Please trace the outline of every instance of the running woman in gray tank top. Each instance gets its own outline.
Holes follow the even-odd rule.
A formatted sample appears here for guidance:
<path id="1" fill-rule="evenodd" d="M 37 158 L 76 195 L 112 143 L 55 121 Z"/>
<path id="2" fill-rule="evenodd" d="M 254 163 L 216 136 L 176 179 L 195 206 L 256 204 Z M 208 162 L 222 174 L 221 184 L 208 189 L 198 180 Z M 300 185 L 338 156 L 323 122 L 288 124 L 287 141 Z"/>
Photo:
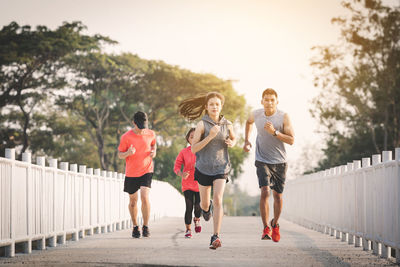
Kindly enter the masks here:
<path id="1" fill-rule="evenodd" d="M 260 204 L 260 212 L 264 227 L 262 235 L 263 240 L 271 239 L 275 242 L 279 242 L 280 238 L 279 225 L 278 223 L 283 204 L 282 197 L 286 176 L 287 167 L 286 158 L 286 152 L 284 143 L 292 145 L 294 142 L 294 133 L 288 115 L 282 111 L 277 109 L 278 100 L 277 94 L 274 90 L 269 88 L 263 91 L 261 103 L 264 107 L 252 112 L 246 122 L 245 137 L 245 143 L 243 149 L 247 152 L 251 149 L 251 144 L 248 139 L 254 122 L 257 128 L 256 151 L 256 158 L 255 165 L 257 169 L 257 174 L 261 191 Z M 274 202 L 274 217 L 270 223 L 271 229 L 269 226 L 269 204 L 270 188 L 273 192 Z"/>
<path id="2" fill-rule="evenodd" d="M 189 119 L 193 120 L 201 116 L 205 109 L 205 114 L 196 126 L 191 148 L 193 153 L 196 153 L 196 162 L 194 175 L 199 184 L 200 200 L 200 204 L 205 221 L 209 221 L 213 210 L 214 233 L 211 238 L 209 248 L 215 249 L 221 246 L 221 241 L 219 236 L 223 214 L 223 196 L 226 183 L 230 169 L 230 162 L 227 148 L 235 145 L 236 139 L 233 129 L 232 123 L 220 115 L 224 102 L 224 96 L 216 92 L 212 92 L 205 95 L 184 100 L 179 106 L 180 114 Z M 213 201 L 210 200 L 211 189 L 213 186 Z"/>

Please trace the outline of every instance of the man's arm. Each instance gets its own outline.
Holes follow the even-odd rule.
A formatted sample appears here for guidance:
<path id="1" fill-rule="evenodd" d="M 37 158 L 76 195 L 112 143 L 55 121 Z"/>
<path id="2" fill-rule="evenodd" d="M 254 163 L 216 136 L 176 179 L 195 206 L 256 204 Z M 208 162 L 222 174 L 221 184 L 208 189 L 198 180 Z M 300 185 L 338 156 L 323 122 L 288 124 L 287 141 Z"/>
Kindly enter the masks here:
<path id="1" fill-rule="evenodd" d="M 151 151 L 150 154 L 151 157 L 154 158 L 156 157 L 156 154 L 157 146 L 155 142 L 154 145 L 151 145 L 150 150 Z"/>
<path id="2" fill-rule="evenodd" d="M 289 144 L 289 145 L 293 145 L 294 143 L 294 132 L 289 118 L 288 114 L 285 114 L 284 116 L 283 129 L 283 133 L 279 132 L 278 133 L 276 137 L 283 142 Z"/>
<path id="3" fill-rule="evenodd" d="M 118 156 L 120 159 L 124 159 L 129 156 L 135 154 L 136 150 L 133 146 L 132 144 L 128 149 L 127 151 L 123 152 L 122 152 L 118 150 Z"/>
<path id="4" fill-rule="evenodd" d="M 252 146 L 249 140 L 250 133 L 251 133 L 254 121 L 254 116 L 253 112 L 251 112 L 246 122 L 245 131 L 245 139 L 243 149 L 245 152 L 249 152 Z"/>

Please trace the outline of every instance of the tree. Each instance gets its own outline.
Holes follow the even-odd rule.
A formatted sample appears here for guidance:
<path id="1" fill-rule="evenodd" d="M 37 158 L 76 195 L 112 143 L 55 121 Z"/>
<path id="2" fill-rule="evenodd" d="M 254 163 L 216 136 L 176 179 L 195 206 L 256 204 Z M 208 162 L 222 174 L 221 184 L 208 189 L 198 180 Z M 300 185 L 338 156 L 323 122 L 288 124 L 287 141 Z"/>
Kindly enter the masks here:
<path id="1" fill-rule="evenodd" d="M 21 27 L 14 22 L 0 30 L 0 62 L 1 66 L 0 79 L 1 84 L 0 107 L 2 107 L 0 121 L 0 135 L 3 147 L 22 146 L 21 155 L 28 147 L 34 156 L 48 156 L 93 167 L 123 172 L 124 161 L 117 159 L 117 149 L 122 133 L 131 128 L 131 118 L 134 112 L 141 110 L 148 113 L 151 128 L 157 132 L 158 152 L 155 161 L 155 178 L 167 181 L 180 189 L 180 180 L 173 172 L 174 160 L 178 153 L 186 144 L 184 137 L 188 129 L 193 125 L 178 114 L 178 105 L 183 99 L 194 95 L 214 91 L 222 92 L 226 98 L 224 110 L 225 116 L 238 125 L 244 122 L 245 98 L 235 92 L 230 81 L 223 80 L 213 75 L 195 73 L 160 61 L 146 60 L 129 53 L 113 55 L 102 52 L 102 43 L 116 43 L 101 35 L 89 36 L 81 34 L 85 27 L 79 22 L 64 24 L 52 32 L 44 26 L 39 26 L 33 31 L 29 25 Z M 239 149 L 231 149 L 230 154 L 233 165 L 232 180 L 239 175 L 245 154 Z"/>
<path id="2" fill-rule="evenodd" d="M 99 35 L 91 36 L 83 35 L 82 32 L 86 27 L 79 22 L 65 23 L 55 30 L 51 30 L 44 26 L 37 26 L 35 31 L 29 26 L 19 26 L 15 21 L 0 30 L 0 108 L 8 107 L 9 112 L 1 115 L 6 116 L 10 113 L 20 113 L 20 119 L 6 122 L 12 125 L 14 131 L 7 131 L 7 126 L 1 129 L 1 135 L 7 137 L 2 145 L 11 146 L 22 144 L 21 155 L 29 146 L 29 131 L 32 125 L 32 117 L 37 110 L 44 108 L 39 104 L 49 98 L 54 90 L 62 88 L 66 85 L 66 76 L 61 73 L 64 67 L 64 57 L 73 53 L 82 53 L 100 49 L 101 43 L 115 43 L 108 38 Z M 16 121 L 20 125 L 15 125 Z"/>
<path id="3" fill-rule="evenodd" d="M 352 1 L 343 1 L 343 5 L 350 13 L 350 17 L 335 18 L 331 21 L 341 27 L 341 43 L 337 45 L 314 47 L 316 55 L 310 62 L 315 71 L 314 85 L 323 89 L 319 96 L 314 99 L 314 109 L 310 112 L 319 119 L 324 131 L 328 134 L 324 159 L 319 163 L 319 168 L 326 168 L 337 165 L 345 164 L 349 161 L 400 146 L 400 13 L 400 9 L 396 7 L 385 6 L 378 0 Z"/>
<path id="4" fill-rule="evenodd" d="M 101 168 L 108 170 L 116 157 L 116 147 L 119 141 L 112 138 L 117 131 L 120 121 L 124 119 L 118 107 L 124 102 L 129 101 L 124 94 L 127 88 L 130 89 L 133 87 L 130 78 L 136 75 L 136 70 L 129 69 L 129 73 L 125 67 L 117 63 L 118 56 L 113 56 L 102 53 L 94 52 L 83 55 L 77 55 L 70 57 L 67 61 L 70 68 L 70 73 L 73 77 L 71 80 L 72 93 L 67 95 L 60 95 L 58 99 L 58 104 L 77 116 L 86 125 L 85 131 L 90 137 L 91 142 L 96 148 Z M 117 168 L 118 164 L 114 167 L 114 171 Z"/>

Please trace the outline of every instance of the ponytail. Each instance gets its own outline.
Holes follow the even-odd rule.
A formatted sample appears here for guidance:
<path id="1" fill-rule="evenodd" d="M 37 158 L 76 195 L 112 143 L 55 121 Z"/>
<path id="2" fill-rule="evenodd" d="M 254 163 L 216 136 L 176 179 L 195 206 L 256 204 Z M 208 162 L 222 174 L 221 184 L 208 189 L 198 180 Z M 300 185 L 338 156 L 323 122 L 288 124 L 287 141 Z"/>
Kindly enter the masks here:
<path id="1" fill-rule="evenodd" d="M 225 100 L 224 96 L 221 94 L 217 92 L 210 92 L 205 95 L 201 95 L 196 97 L 186 99 L 182 101 L 179 105 L 179 113 L 186 118 L 190 120 L 194 120 L 201 116 L 210 98 L 217 97 L 221 100 L 221 104 L 223 105 Z"/>

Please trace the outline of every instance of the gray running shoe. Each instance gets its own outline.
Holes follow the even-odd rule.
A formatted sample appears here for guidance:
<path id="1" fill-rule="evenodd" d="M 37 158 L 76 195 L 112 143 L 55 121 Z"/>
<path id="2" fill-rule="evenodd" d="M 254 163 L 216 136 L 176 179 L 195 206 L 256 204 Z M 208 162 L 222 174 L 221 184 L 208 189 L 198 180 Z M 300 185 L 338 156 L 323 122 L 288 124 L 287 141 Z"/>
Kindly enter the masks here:
<path id="1" fill-rule="evenodd" d="M 211 238 L 209 249 L 215 249 L 213 250 L 217 249 L 217 248 L 222 246 L 222 243 L 219 237 L 217 236 L 219 235 L 214 234 Z"/>
<path id="2" fill-rule="evenodd" d="M 202 215 L 205 221 L 209 221 L 212 215 L 213 209 L 212 200 L 210 200 L 210 204 L 209 209 L 206 213 L 206 211 L 202 210 Z"/>
<path id="3" fill-rule="evenodd" d="M 149 228 L 147 226 L 143 226 L 142 231 L 143 238 L 144 237 L 150 237 L 150 235 Z"/>
<path id="4" fill-rule="evenodd" d="M 135 238 L 140 238 L 141 234 L 139 230 L 139 227 L 137 226 L 136 225 L 133 229 L 132 233 L 132 237 Z"/>

